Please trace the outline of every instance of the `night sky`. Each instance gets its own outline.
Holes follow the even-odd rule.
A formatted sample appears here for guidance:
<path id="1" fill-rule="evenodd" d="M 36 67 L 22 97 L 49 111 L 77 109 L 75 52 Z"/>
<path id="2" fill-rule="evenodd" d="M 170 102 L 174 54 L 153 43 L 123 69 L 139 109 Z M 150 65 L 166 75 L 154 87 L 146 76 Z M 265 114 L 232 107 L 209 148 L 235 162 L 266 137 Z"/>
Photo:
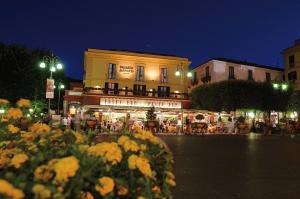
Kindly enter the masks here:
<path id="1" fill-rule="evenodd" d="M 83 63 L 83 51 L 88 48 L 111 49 L 120 49 L 171 54 L 191 58 L 193 67 L 213 57 L 222 57 L 239 59 L 261 64 L 283 66 L 281 50 L 292 45 L 295 39 L 300 39 L 300 0 L 199 0 L 195 1 L 169 0 L 157 1 L 153 0 L 125 1 L 102 0 L 58 1 L 3 0 L 0 4 L 0 42 L 7 44 L 20 43 L 32 48 L 45 48 L 51 50 L 62 59 L 65 66 L 67 75 L 74 78 L 82 79 Z"/>

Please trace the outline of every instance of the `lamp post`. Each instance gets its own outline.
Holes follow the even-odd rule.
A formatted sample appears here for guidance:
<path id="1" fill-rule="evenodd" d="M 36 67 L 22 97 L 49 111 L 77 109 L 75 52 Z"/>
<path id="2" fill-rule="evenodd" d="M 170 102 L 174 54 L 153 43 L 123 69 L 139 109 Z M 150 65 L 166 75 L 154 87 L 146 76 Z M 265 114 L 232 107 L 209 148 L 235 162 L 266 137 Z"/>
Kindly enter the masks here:
<path id="1" fill-rule="evenodd" d="M 65 88 L 64 84 L 60 83 L 59 82 L 58 89 L 58 112 L 57 112 L 59 115 L 60 105 L 60 94 L 61 90 Z"/>
<path id="2" fill-rule="evenodd" d="M 52 52 L 51 56 L 45 56 L 43 57 L 43 61 L 39 64 L 40 68 L 45 69 L 47 67 L 49 67 L 50 75 L 49 79 L 53 80 L 52 76 L 52 73 L 56 71 L 56 70 L 60 70 L 64 67 L 63 66 L 59 61 L 59 57 L 53 55 L 53 53 Z M 51 98 L 55 98 L 53 97 L 49 97 L 48 100 L 48 114 L 50 118 L 51 113 L 50 112 L 50 108 Z"/>

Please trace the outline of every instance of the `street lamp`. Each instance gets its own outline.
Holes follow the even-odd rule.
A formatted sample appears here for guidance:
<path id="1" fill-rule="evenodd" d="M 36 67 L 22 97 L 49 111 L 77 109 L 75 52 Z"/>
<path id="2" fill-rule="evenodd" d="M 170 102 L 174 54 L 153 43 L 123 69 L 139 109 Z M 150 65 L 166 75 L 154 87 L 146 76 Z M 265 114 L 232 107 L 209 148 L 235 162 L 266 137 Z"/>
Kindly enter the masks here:
<path id="1" fill-rule="evenodd" d="M 53 55 L 53 53 L 52 52 L 51 56 L 44 56 L 43 58 L 43 62 L 41 62 L 39 66 L 43 69 L 47 67 L 49 67 L 50 75 L 49 79 L 52 80 L 52 73 L 56 71 L 56 70 L 60 70 L 64 67 L 63 66 L 60 62 L 59 64 L 59 57 Z M 54 97 L 50 96 L 48 98 L 48 112 L 50 118 L 50 108 L 51 98 L 55 98 Z M 47 99 L 47 96 L 46 97 Z"/>
<path id="2" fill-rule="evenodd" d="M 60 94 L 61 90 L 65 89 L 65 88 L 64 84 L 60 83 L 59 82 L 58 89 L 58 113 L 59 115 L 60 105 Z"/>
<path id="3" fill-rule="evenodd" d="M 192 77 L 192 72 L 188 72 L 187 75 L 187 77 Z"/>

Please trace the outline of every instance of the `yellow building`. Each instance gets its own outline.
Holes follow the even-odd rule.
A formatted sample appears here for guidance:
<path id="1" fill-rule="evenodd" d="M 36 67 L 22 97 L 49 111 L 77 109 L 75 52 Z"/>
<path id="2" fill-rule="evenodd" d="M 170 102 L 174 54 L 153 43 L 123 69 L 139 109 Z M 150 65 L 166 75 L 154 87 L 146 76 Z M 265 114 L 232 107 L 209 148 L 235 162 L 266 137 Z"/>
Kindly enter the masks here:
<path id="1" fill-rule="evenodd" d="M 189 59 L 174 56 L 124 51 L 116 50 L 103 50 L 89 49 L 85 51 L 84 60 L 84 83 L 86 88 L 98 88 L 104 89 L 104 92 L 113 92 L 121 94 L 121 93 L 126 91 L 128 95 L 133 95 L 150 96 L 155 95 L 158 97 L 164 97 L 177 96 L 182 99 L 187 92 L 188 86 L 187 76 L 190 63 Z"/>
<path id="2" fill-rule="evenodd" d="M 284 57 L 285 75 L 285 80 L 286 80 L 290 81 L 293 85 L 295 90 L 300 90 L 300 81 L 298 77 L 300 73 L 300 40 L 296 40 L 293 46 L 283 50 L 282 53 Z"/>
<path id="3" fill-rule="evenodd" d="M 183 126 L 187 114 L 183 114 L 183 110 L 189 108 L 188 89 L 188 78 L 191 78 L 191 73 L 188 72 L 190 63 L 189 59 L 175 56 L 149 53 L 123 51 L 119 50 L 105 50 L 87 49 L 84 55 L 84 71 L 83 88 L 67 90 L 64 97 L 64 110 L 72 115 L 76 115 L 81 114 L 81 118 L 88 118 L 88 115 L 95 115 L 102 124 L 108 128 L 109 124 L 113 124 L 114 128 L 120 128 L 124 121 L 133 121 L 135 126 L 142 127 L 146 118 L 146 112 L 151 107 L 155 107 L 156 119 L 162 124 L 167 124 L 170 132 L 176 132 L 177 126 Z"/>

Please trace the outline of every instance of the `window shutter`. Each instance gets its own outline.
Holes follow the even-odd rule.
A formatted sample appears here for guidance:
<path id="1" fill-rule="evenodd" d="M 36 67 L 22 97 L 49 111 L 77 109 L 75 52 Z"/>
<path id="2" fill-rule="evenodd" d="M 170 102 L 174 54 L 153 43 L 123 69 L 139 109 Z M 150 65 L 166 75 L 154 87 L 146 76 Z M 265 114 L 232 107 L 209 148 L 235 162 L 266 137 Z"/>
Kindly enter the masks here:
<path id="1" fill-rule="evenodd" d="M 104 93 L 107 94 L 108 92 L 108 82 L 105 82 L 105 86 Z"/>
<path id="2" fill-rule="evenodd" d="M 118 83 L 114 83 L 114 94 L 118 94 Z"/>
<path id="3" fill-rule="evenodd" d="M 146 94 L 146 85 L 143 85 L 142 88 L 142 95 L 145 96 Z"/>
<path id="4" fill-rule="evenodd" d="M 170 87 L 166 87 L 166 97 L 170 97 Z"/>

